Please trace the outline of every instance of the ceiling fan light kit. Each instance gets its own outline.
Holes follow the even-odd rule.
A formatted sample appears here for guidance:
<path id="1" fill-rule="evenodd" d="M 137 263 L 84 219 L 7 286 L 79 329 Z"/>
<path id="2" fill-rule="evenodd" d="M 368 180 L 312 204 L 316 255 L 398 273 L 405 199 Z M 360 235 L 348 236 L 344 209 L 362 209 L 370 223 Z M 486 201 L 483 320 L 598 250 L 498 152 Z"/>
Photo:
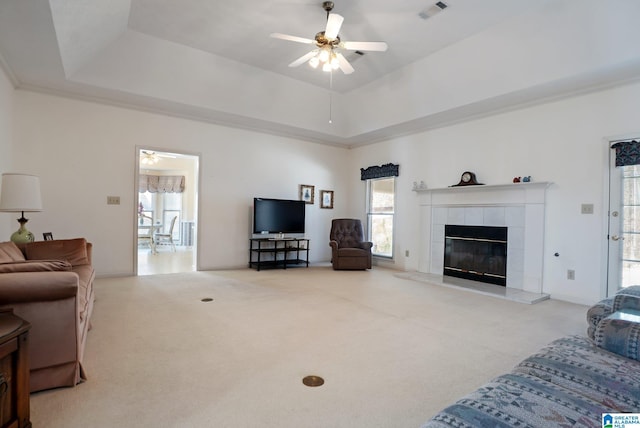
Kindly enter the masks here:
<path id="1" fill-rule="evenodd" d="M 384 42 L 365 42 L 341 41 L 339 34 L 344 18 L 340 15 L 335 13 L 331 13 L 334 7 L 334 3 L 330 1 L 326 1 L 321 4 L 327 15 L 326 29 L 315 34 L 314 40 L 280 33 L 272 33 L 270 37 L 306 44 L 315 44 L 317 48 L 290 63 L 288 67 L 297 67 L 306 62 L 313 68 L 317 68 L 322 63 L 322 71 L 329 72 L 339 69 L 345 74 L 350 74 L 354 72 L 354 69 L 349 62 L 339 50 L 342 49 L 356 51 L 387 51 L 387 44 Z"/>
<path id="2" fill-rule="evenodd" d="M 146 151 L 142 150 L 140 156 L 140 163 L 143 165 L 154 165 L 158 163 L 159 161 L 159 157 L 155 152 L 151 151 Z"/>

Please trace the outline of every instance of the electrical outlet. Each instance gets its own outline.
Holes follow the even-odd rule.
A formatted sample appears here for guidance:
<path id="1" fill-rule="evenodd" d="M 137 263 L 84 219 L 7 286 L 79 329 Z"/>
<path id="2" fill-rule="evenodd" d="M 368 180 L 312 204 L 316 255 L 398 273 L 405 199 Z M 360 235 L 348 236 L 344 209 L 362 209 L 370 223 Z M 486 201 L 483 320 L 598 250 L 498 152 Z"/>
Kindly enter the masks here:
<path id="1" fill-rule="evenodd" d="M 575 270 L 569 269 L 571 270 L 567 270 L 567 279 L 570 280 L 575 280 Z"/>
<path id="2" fill-rule="evenodd" d="M 120 205 L 120 197 L 118 196 L 107 196 L 107 204 L 110 205 Z"/>
<path id="3" fill-rule="evenodd" d="M 581 207 L 581 214 L 593 214 L 594 212 L 594 205 L 592 204 L 582 204 Z"/>

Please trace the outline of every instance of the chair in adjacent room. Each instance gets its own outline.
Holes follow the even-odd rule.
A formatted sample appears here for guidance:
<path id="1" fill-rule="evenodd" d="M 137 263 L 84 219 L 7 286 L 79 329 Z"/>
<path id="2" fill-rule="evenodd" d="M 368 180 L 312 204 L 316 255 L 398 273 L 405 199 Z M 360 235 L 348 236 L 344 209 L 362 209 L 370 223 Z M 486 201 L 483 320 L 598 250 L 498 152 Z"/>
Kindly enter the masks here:
<path id="1" fill-rule="evenodd" d="M 139 215 L 141 222 L 138 231 L 138 245 L 144 244 L 144 243 L 148 244 L 152 255 L 157 253 L 155 244 L 154 235 L 155 227 L 153 224 L 153 218 L 145 215 Z"/>
<path id="2" fill-rule="evenodd" d="M 164 243 L 169 243 L 175 253 L 176 249 L 173 239 L 173 230 L 178 216 L 174 216 L 171 222 L 170 227 L 168 233 L 155 233 L 154 237 L 156 245 L 161 245 Z"/>
<path id="3" fill-rule="evenodd" d="M 360 270 L 371 269 L 372 265 L 372 242 L 364 241 L 364 234 L 361 220 L 357 219 L 333 219 L 331 227 L 329 244 L 332 249 L 332 265 L 334 270 Z"/>

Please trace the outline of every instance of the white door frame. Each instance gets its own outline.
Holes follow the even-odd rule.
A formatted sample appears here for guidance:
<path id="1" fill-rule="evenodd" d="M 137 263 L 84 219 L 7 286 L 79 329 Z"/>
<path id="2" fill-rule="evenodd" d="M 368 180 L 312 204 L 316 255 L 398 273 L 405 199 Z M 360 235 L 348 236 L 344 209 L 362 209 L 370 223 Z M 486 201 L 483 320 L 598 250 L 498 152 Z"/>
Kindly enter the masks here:
<path id="1" fill-rule="evenodd" d="M 604 200 L 603 204 L 606 209 L 606 214 L 604 217 L 604 235 L 606 243 L 603 247 L 604 259 L 606 262 L 606 267 L 604 275 L 603 288 L 601 292 L 603 298 L 614 295 L 617 290 L 619 290 L 621 281 L 621 268 L 619 263 L 622 241 L 612 241 L 609 237 L 619 234 L 621 226 L 619 223 L 620 215 L 616 217 L 612 217 L 612 211 L 616 210 L 620 212 L 620 206 L 621 202 L 619 197 L 621 180 L 614 182 L 612 179 L 612 173 L 615 167 L 613 151 L 610 146 L 619 141 L 640 140 L 640 132 L 632 134 L 628 134 L 609 137 L 604 138 L 606 154 L 605 158 L 606 160 L 604 194 Z"/>
<path id="2" fill-rule="evenodd" d="M 196 185 L 195 204 L 196 220 L 195 231 L 196 271 L 200 271 L 200 236 L 198 224 L 201 217 L 200 213 L 201 205 L 199 201 L 200 190 L 200 186 L 202 182 L 201 154 L 196 152 L 192 152 L 181 150 L 177 150 L 147 146 L 135 145 L 135 163 L 134 194 L 133 199 L 134 201 L 133 210 L 134 208 L 132 225 L 136 223 L 138 219 L 139 196 L 138 187 L 140 172 L 140 154 L 142 150 L 163 153 L 173 153 L 181 155 L 190 156 L 197 158 L 197 162 L 195 174 L 197 181 Z M 133 275 L 138 276 L 138 237 L 135 228 L 132 233 L 133 241 L 132 247 L 133 257 Z"/>

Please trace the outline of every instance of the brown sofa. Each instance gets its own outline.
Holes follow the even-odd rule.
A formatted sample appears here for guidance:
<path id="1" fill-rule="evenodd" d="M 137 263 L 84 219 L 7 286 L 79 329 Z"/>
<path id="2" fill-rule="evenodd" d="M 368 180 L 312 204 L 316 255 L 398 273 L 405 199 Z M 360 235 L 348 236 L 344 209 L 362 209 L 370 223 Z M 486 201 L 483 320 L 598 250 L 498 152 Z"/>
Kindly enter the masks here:
<path id="1" fill-rule="evenodd" d="M 332 257 L 331 261 L 334 270 L 360 270 L 371 269 L 372 265 L 372 242 L 364 241 L 364 234 L 362 224 L 359 219 L 333 219 L 330 232 L 330 240 L 329 244 L 332 249 Z"/>
<path id="2" fill-rule="evenodd" d="M 11 242 L 0 243 L 0 308 L 12 308 L 15 314 L 31 323 L 29 352 L 30 366 L 30 392 L 58 387 L 73 386 L 86 379 L 82 364 L 83 356 L 94 300 L 93 284 L 95 275 L 91 262 L 92 245 L 83 238 L 76 239 L 43 241 L 17 245 Z"/>

